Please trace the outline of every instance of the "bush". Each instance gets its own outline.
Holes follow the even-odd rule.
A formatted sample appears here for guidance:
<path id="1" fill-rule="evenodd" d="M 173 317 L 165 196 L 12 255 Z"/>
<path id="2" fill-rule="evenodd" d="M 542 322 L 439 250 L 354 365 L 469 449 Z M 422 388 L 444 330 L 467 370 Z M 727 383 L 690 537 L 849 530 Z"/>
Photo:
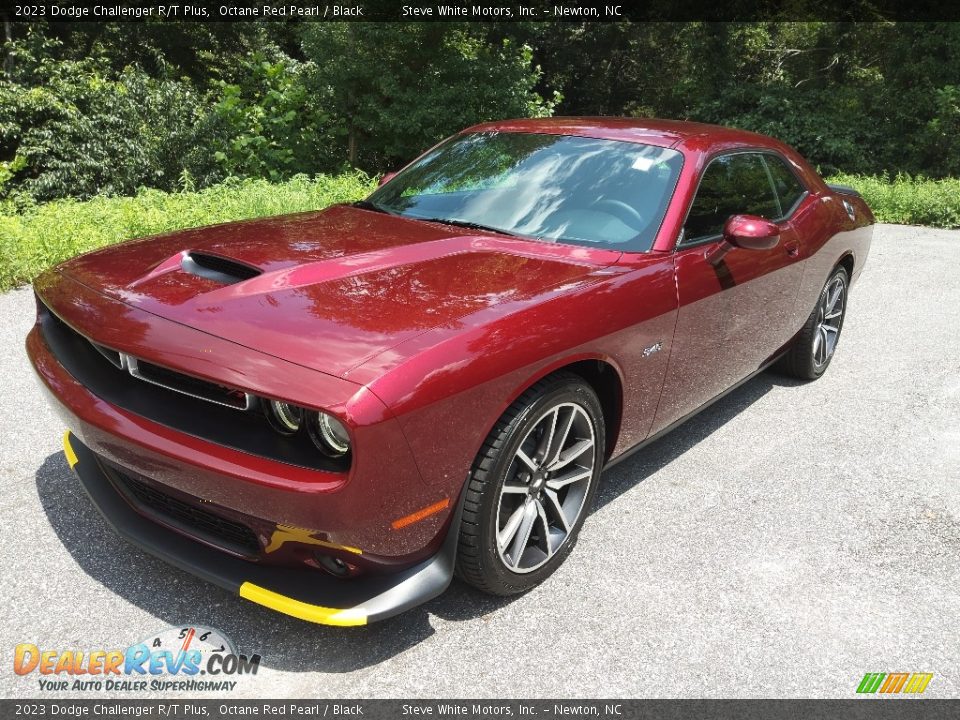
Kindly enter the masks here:
<path id="1" fill-rule="evenodd" d="M 448 23 L 304 23 L 302 31 L 302 48 L 312 67 L 307 75 L 312 96 L 322 99 L 336 132 L 336 147 L 339 159 L 368 170 L 389 170 L 410 160 L 441 139 L 477 122 L 514 117 L 534 117 L 551 115 L 556 97 L 548 102 L 533 90 L 542 72 L 533 62 L 531 47 L 504 39 L 493 41 L 479 25 Z"/>
<path id="2" fill-rule="evenodd" d="M 16 72 L 0 80 L 0 157 L 8 158 L 0 166 L 0 190 L 11 196 L 28 195 L 41 200 L 67 196 L 88 197 L 99 194 L 131 194 L 142 186 L 174 190 L 185 171 L 195 182 L 206 184 L 218 178 L 211 148 L 215 143 L 214 130 L 203 95 L 188 81 L 152 77 L 133 65 L 115 74 L 103 58 L 57 61 L 52 58 L 61 43 L 32 32 L 23 42 L 14 44 Z"/>
<path id="3" fill-rule="evenodd" d="M 273 62 L 262 55 L 255 55 L 243 64 L 242 79 L 236 83 L 219 83 L 219 98 L 212 111 L 223 148 L 214 152 L 215 161 L 231 176 L 248 177 L 263 177 L 276 181 L 301 173 L 314 173 L 343 163 L 343 158 L 334 158 L 329 118 L 313 93 L 308 91 L 303 77 L 311 65 L 284 59 Z"/>
<path id="4" fill-rule="evenodd" d="M 549 114 L 553 108 L 532 90 L 541 72 L 532 63 L 532 49 L 504 38 L 490 43 L 484 33 L 469 25 L 328 24 L 309 24 L 302 29 L 305 60 L 292 56 L 272 43 L 232 61 L 229 73 L 216 64 L 188 78 L 159 56 L 154 63 L 137 50 L 117 45 L 110 26 L 83 41 L 67 32 L 65 41 L 41 25 L 28 24 L 23 35 L 3 44 L 5 73 L 0 78 L 0 196 L 21 202 L 101 195 L 131 195 L 142 187 L 173 191 L 182 186 L 204 188 L 227 177 L 261 177 L 277 182 L 301 173 L 336 172 L 348 166 L 377 170 L 405 162 L 442 137 L 478 121 L 505 117 Z"/>
<path id="5" fill-rule="evenodd" d="M 142 186 L 172 191 L 182 184 L 203 188 L 228 176 L 286 179 L 297 173 L 339 172 L 347 163 L 373 173 L 396 168 L 439 139 L 476 122 L 513 116 L 572 115 L 662 116 L 713 122 L 768 133 L 792 145 L 824 173 L 911 174 L 934 178 L 960 176 L 960 23 L 902 22 L 757 22 L 741 23 L 119 23 L 11 23 L 0 50 L 0 197 L 49 200 L 58 197 L 132 193 Z"/>
<path id="6" fill-rule="evenodd" d="M 134 237 L 234 220 L 319 209 L 335 203 L 352 201 L 367 195 L 374 187 L 373 181 L 362 173 L 347 173 L 338 176 L 296 177 L 284 183 L 272 184 L 264 180 L 231 181 L 197 192 L 168 193 L 156 190 L 142 190 L 134 197 L 97 197 L 88 201 L 60 200 L 33 207 L 19 213 L 8 207 L 0 216 L 0 291 L 30 281 L 45 269 L 77 254 Z"/>
<path id="7" fill-rule="evenodd" d="M 960 178 L 951 178 L 936 180 L 900 175 L 892 180 L 885 176 L 841 175 L 832 176 L 828 181 L 852 186 L 862 194 L 879 222 L 953 228 L 960 228 Z"/>

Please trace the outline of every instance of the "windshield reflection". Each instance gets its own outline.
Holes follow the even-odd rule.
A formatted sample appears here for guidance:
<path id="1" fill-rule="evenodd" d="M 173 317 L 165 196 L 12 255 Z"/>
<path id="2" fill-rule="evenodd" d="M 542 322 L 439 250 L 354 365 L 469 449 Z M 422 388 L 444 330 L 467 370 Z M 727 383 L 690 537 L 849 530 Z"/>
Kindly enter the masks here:
<path id="1" fill-rule="evenodd" d="M 453 137 L 373 193 L 367 203 L 383 211 L 413 218 L 480 227 L 536 239 L 628 251 L 646 251 L 650 249 L 677 181 L 683 158 L 678 151 L 643 144 L 572 136 L 525 133 L 477 133 Z"/>

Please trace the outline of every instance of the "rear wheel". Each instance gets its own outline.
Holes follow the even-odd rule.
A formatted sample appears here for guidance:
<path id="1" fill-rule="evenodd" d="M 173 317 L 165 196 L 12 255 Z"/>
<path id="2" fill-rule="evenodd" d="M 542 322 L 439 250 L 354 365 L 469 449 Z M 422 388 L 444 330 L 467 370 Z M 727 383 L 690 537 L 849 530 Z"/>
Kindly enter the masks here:
<path id="1" fill-rule="evenodd" d="M 786 374 L 802 379 L 811 380 L 819 378 L 826 370 L 836 350 L 843 324 L 846 307 L 849 280 L 846 270 L 842 267 L 838 267 L 831 274 L 819 296 L 816 305 L 803 328 L 788 352 L 780 362 L 778 368 Z"/>
<path id="2" fill-rule="evenodd" d="M 573 547 L 594 495 L 604 455 L 604 427 L 601 407 L 594 390 L 577 375 L 563 373 L 542 381 L 523 394 L 502 416 L 481 449 L 471 471 L 460 530 L 457 564 L 458 576 L 479 589 L 499 596 L 524 592 L 544 580 L 562 563 Z"/>

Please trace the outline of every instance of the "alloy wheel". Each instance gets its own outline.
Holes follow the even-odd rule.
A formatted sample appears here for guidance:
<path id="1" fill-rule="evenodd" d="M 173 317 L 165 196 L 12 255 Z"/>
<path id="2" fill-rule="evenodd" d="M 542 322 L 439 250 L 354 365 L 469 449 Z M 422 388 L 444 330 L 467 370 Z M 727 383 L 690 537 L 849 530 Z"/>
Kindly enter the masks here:
<path id="1" fill-rule="evenodd" d="M 812 348 L 814 362 L 818 368 L 824 366 L 831 358 L 835 350 L 842 323 L 845 306 L 845 282 L 843 276 L 837 275 L 827 286 L 821 296 L 818 313 L 816 331 Z"/>
<path id="2" fill-rule="evenodd" d="M 545 411 L 521 442 L 511 462 L 500 490 L 497 518 L 497 547 L 500 558 L 508 569 L 516 573 L 529 573 L 544 565 L 567 541 L 582 512 L 594 474 L 597 448 L 594 427 L 587 412 L 576 403 L 561 403 Z"/>

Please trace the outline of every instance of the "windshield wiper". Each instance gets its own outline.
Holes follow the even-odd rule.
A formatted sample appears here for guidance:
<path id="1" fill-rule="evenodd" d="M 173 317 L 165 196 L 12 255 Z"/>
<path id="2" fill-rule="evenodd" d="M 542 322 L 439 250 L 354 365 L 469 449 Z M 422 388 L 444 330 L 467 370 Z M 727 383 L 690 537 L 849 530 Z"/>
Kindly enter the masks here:
<path id="1" fill-rule="evenodd" d="M 382 207 L 368 200 L 360 200 L 352 203 L 352 206 L 357 208 L 369 210 L 380 213 L 387 214 L 393 214 Z"/>
<path id="2" fill-rule="evenodd" d="M 470 221 L 442 218 L 418 217 L 414 219 L 417 219 L 428 222 L 433 222 L 471 229 L 492 232 L 513 237 L 525 237 L 517 233 L 507 231 L 499 228 Z"/>

